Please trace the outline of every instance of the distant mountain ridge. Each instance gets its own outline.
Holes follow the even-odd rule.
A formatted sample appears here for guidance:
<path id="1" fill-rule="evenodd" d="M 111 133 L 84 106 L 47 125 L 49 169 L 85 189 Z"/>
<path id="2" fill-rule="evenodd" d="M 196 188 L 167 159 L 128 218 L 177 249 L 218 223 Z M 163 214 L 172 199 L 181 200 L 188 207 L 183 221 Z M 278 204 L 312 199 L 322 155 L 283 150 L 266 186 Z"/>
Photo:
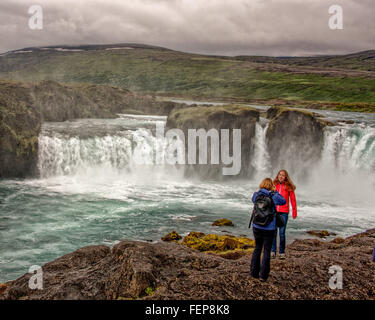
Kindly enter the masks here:
<path id="1" fill-rule="evenodd" d="M 28 47 L 14 50 L 3 53 L 4 54 L 8 54 L 20 52 L 31 51 L 35 52 L 39 51 L 48 50 L 60 49 L 73 50 L 80 50 L 84 51 L 95 50 L 103 50 L 113 48 L 124 48 L 128 47 L 133 48 L 152 49 L 171 50 L 163 47 L 144 44 L 130 43 L 120 43 L 118 44 L 96 44 L 74 45 L 60 45 L 46 46 Z"/>
<path id="2" fill-rule="evenodd" d="M 311 56 L 275 56 L 253 55 L 241 55 L 231 56 L 210 54 L 188 53 L 189 54 L 195 54 L 212 57 L 222 57 L 242 60 L 246 60 L 263 63 L 264 62 L 291 64 L 297 64 L 304 65 L 312 63 L 316 63 L 326 61 L 332 61 L 335 59 L 353 59 L 365 61 L 371 59 L 375 60 L 375 49 L 373 50 L 369 50 L 339 55 L 329 55 L 319 54 Z M 31 47 L 27 47 L 20 49 L 13 50 L 0 54 L 3 55 L 20 52 L 31 51 L 55 50 L 57 49 L 90 51 L 91 50 L 104 50 L 125 48 L 142 49 L 157 49 L 167 51 L 174 51 L 184 53 L 185 52 L 164 47 L 139 43 L 116 43 L 112 44 L 95 44 L 73 45 L 64 44 L 64 45 L 41 46 Z"/>

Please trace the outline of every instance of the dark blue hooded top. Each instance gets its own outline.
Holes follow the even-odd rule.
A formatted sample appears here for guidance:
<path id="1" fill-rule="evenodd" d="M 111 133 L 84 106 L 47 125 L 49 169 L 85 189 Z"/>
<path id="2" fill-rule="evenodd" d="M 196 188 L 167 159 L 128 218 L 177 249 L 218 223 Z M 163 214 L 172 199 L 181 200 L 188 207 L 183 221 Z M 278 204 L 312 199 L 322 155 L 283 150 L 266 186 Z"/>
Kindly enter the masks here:
<path id="1" fill-rule="evenodd" d="M 256 192 L 254 193 L 252 197 L 252 202 L 254 203 L 256 198 L 259 194 L 263 194 L 267 196 L 271 196 L 275 206 L 279 205 L 283 205 L 287 203 L 283 196 L 280 195 L 277 191 L 275 192 L 268 191 L 268 190 L 263 188 Z M 265 226 L 260 226 L 254 223 L 252 227 L 264 230 L 276 230 L 276 215 L 275 213 L 273 221 L 268 225 L 264 227 Z M 276 212 L 276 207 L 274 207 L 274 212 Z"/>

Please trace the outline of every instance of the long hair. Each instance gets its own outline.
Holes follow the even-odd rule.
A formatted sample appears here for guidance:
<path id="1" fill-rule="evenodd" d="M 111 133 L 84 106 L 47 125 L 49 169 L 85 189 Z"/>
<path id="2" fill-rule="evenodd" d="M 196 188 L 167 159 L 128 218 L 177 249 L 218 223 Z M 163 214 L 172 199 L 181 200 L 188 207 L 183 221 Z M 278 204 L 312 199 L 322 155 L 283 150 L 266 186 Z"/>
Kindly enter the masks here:
<path id="1" fill-rule="evenodd" d="M 261 183 L 259 186 L 259 189 L 262 189 L 263 188 L 270 191 L 274 190 L 275 188 L 274 184 L 271 178 L 265 178 Z"/>
<path id="2" fill-rule="evenodd" d="M 274 180 L 273 181 L 274 184 L 278 183 L 278 175 L 282 172 L 286 173 L 285 174 L 285 183 L 289 191 L 294 191 L 296 188 L 295 184 L 292 181 L 289 176 L 288 172 L 284 169 L 281 169 L 277 174 Z"/>

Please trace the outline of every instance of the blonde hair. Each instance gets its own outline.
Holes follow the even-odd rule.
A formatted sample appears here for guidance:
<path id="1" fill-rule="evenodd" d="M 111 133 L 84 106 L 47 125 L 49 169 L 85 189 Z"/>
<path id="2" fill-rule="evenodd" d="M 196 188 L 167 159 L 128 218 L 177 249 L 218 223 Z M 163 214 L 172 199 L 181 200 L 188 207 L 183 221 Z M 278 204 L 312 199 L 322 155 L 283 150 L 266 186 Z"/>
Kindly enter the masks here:
<path id="1" fill-rule="evenodd" d="M 259 186 L 259 189 L 262 189 L 263 188 L 270 191 L 275 190 L 275 187 L 273 182 L 271 178 L 265 178 L 261 183 Z"/>

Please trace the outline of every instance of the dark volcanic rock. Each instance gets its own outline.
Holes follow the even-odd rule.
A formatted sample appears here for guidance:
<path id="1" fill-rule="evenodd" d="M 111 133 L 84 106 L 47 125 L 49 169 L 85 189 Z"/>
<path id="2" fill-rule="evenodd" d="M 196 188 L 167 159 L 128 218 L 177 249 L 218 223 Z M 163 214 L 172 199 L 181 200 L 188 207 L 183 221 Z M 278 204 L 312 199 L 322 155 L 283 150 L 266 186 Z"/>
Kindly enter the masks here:
<path id="1" fill-rule="evenodd" d="M 249 177 L 253 174 L 254 169 L 250 162 L 254 149 L 255 124 L 259 119 L 259 111 L 245 106 L 227 105 L 223 106 L 200 106 L 184 108 L 176 108 L 169 114 L 167 122 L 167 129 L 181 129 L 185 135 L 186 163 L 188 163 L 187 157 L 188 151 L 188 129 L 203 129 L 207 132 L 211 129 L 218 130 L 220 142 L 221 140 L 221 129 L 229 129 L 229 145 L 230 155 L 232 155 L 233 145 L 233 129 L 241 129 L 241 171 L 236 175 L 230 175 L 224 176 L 222 170 L 225 167 L 220 156 L 220 164 L 211 164 L 211 139 L 207 139 L 207 160 L 208 164 L 199 164 L 199 143 L 197 138 L 197 164 L 188 164 L 184 166 L 186 176 L 194 176 L 203 179 L 229 179 L 239 177 Z"/>
<path id="2" fill-rule="evenodd" d="M 250 256 L 241 257 L 237 260 L 228 260 L 217 256 L 201 253 L 182 245 L 172 242 L 151 244 L 142 242 L 122 241 L 111 249 L 105 246 L 93 246 L 85 247 L 47 264 L 42 267 L 44 274 L 44 290 L 28 290 L 30 273 L 0 286 L 0 299 L 109 299 L 130 298 L 153 299 L 324 299 L 375 299 L 375 263 L 370 262 L 375 236 L 375 228 L 360 234 L 350 237 L 339 243 L 323 242 L 316 240 L 297 240 L 287 247 L 287 259 L 283 260 L 276 259 L 272 260 L 270 277 L 265 284 L 249 276 Z M 343 290 L 329 288 L 330 277 L 329 268 L 334 265 L 341 266 L 343 270 Z"/>
<path id="3" fill-rule="evenodd" d="M 323 130 L 327 123 L 317 118 L 317 116 L 310 112 L 280 107 L 272 107 L 267 112 L 267 117 L 270 121 L 266 136 L 266 140 L 271 162 L 273 168 L 279 169 L 284 168 L 291 171 L 295 174 L 299 174 L 300 178 L 306 178 L 311 170 L 311 166 L 319 160 L 323 144 Z"/>
<path id="4" fill-rule="evenodd" d="M 38 136 L 41 129 L 42 120 L 39 107 L 35 104 L 29 88 L 12 83 L 0 83 L 0 178 L 9 177 L 22 177 L 35 175 L 37 170 L 37 164 Z"/>
<path id="5" fill-rule="evenodd" d="M 321 238 L 325 238 L 329 236 L 335 236 L 336 234 L 332 232 L 328 232 L 327 230 L 309 230 L 311 231 L 307 231 L 307 233 L 318 237 Z"/>

